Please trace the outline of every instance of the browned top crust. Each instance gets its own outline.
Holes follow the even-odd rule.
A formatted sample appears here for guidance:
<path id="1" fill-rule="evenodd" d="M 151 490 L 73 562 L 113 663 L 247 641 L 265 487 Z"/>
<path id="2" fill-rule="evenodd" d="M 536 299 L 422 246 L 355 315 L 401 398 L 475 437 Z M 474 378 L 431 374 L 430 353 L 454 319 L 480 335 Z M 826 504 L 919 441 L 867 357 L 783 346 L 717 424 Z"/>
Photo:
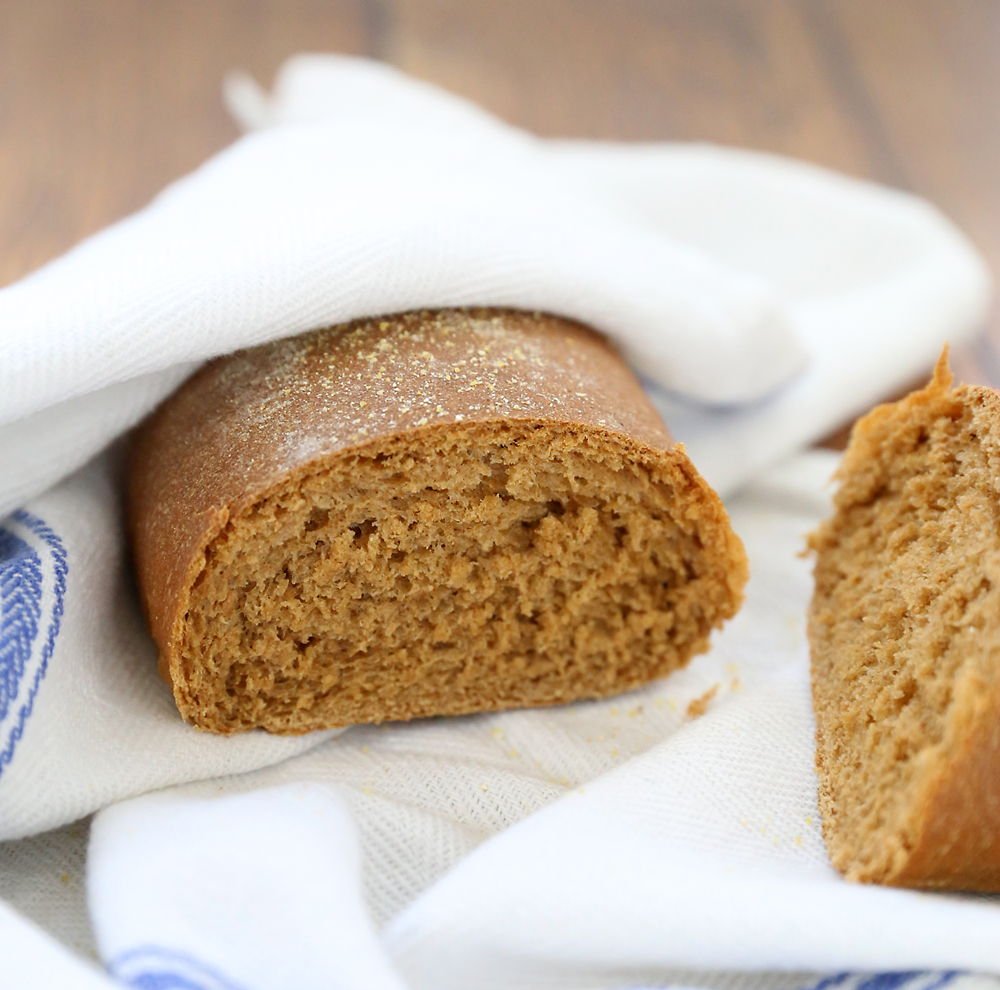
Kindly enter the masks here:
<path id="1" fill-rule="evenodd" d="M 205 550 L 226 524 L 269 489 L 333 455 L 428 427 L 489 421 L 557 421 L 587 429 L 626 435 L 642 446 L 666 451 L 673 442 L 635 377 L 604 338 L 575 322 L 547 315 L 505 310 L 453 310 L 409 313 L 366 320 L 250 349 L 208 363 L 136 430 L 131 449 L 128 477 L 128 515 L 133 554 L 151 633 L 161 647 L 161 669 L 183 618 L 182 598 L 205 563 Z"/>

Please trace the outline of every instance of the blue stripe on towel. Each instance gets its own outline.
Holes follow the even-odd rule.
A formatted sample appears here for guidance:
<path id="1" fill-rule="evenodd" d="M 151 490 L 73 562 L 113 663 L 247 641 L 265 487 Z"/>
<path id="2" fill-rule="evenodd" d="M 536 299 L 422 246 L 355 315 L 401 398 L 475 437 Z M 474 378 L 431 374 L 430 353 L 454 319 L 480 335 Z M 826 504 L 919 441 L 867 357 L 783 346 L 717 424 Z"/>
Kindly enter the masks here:
<path id="1" fill-rule="evenodd" d="M 191 955 L 157 946 L 141 946 L 127 951 L 116 957 L 107 967 L 109 974 L 120 982 L 137 990 L 247 990 L 243 986 Z"/>
<path id="2" fill-rule="evenodd" d="M 841 973 L 824 979 L 807 990 L 831 990 L 834 986 L 841 990 L 942 990 L 959 975 L 959 971 L 892 971 L 879 973 Z"/>
<path id="3" fill-rule="evenodd" d="M 889 972 L 876 974 L 867 978 L 856 986 L 854 990 L 900 990 L 928 974 L 919 972 L 907 971 Z"/>
<path id="4" fill-rule="evenodd" d="M 810 985 L 803 990 L 876 990 L 942 990 L 958 976 L 961 975 L 960 971 L 903 971 L 899 972 L 869 973 L 842 972 L 825 977 L 818 982 Z M 682 985 L 663 983 L 629 987 L 628 990 L 668 990 Z M 689 987 L 686 983 L 681 986 Z"/>
<path id="5" fill-rule="evenodd" d="M 825 978 L 814 986 L 809 990 L 830 990 L 834 987 L 838 987 L 851 978 L 852 974 L 848 972 L 843 972 Z"/>
<path id="6" fill-rule="evenodd" d="M 41 681 L 45 677 L 62 619 L 68 569 L 67 553 L 58 535 L 40 519 L 22 509 L 9 517 L 0 528 L 0 774 L 11 761 L 33 707 Z M 46 629 L 43 640 L 39 635 L 40 629 Z"/>

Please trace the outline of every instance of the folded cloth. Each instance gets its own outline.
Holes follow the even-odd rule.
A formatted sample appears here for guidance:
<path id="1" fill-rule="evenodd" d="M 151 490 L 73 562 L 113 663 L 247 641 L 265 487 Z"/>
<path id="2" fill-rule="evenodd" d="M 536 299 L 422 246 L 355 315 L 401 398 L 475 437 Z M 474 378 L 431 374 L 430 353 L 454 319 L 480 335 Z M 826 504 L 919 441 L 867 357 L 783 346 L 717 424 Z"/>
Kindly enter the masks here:
<path id="1" fill-rule="evenodd" d="M 0 294 L 0 515 L 21 506 L 0 528 L 0 672 L 0 840 L 55 827 L 110 803 L 160 786 L 273 764 L 323 740 L 246 736 L 225 741 L 196 734 L 179 722 L 155 666 L 126 575 L 113 458 L 110 454 L 41 496 L 35 494 L 79 467 L 177 385 L 202 359 L 240 346 L 357 316 L 413 307 L 471 303 L 538 308 L 573 315 L 609 332 L 630 354 L 702 473 L 727 490 L 917 373 L 947 338 L 962 338 L 981 318 L 989 284 L 982 264 L 963 238 L 934 210 L 918 200 L 768 156 L 692 146 L 631 146 L 540 140 L 502 124 L 471 104 L 374 63 L 349 58 L 301 57 L 288 63 L 269 97 L 244 79 L 230 85 L 230 102 L 248 126 L 264 126 L 164 192 L 152 205 Z"/>
<path id="2" fill-rule="evenodd" d="M 102 950 L 110 973 L 126 985 L 278 987 L 300 990 L 404 990 L 377 938 L 363 902 L 360 883 L 361 857 L 349 811 L 335 793 L 321 785 L 302 783 L 221 799 L 192 799 L 170 793 L 148 797 L 137 820 L 134 806 L 127 802 L 108 810 L 94 836 L 89 899 L 95 916 L 102 917 Z M 157 892 L 152 899 L 140 892 Z M 220 945 L 230 950 L 220 956 Z"/>
<path id="3" fill-rule="evenodd" d="M 581 318 L 610 333 L 645 378 L 650 393 L 703 475 L 723 494 L 733 490 L 759 470 L 837 428 L 930 368 L 946 338 L 956 343 L 982 325 L 989 297 L 989 276 L 980 259 L 951 224 L 923 200 L 776 156 L 704 145 L 550 140 L 534 143 L 559 186 L 591 204 L 599 203 L 620 222 L 680 245 L 766 286 L 808 357 L 804 371 L 776 390 L 771 385 L 785 376 L 796 347 L 780 360 L 746 322 L 732 321 L 728 333 L 713 335 L 695 322 L 671 325 L 666 311 L 638 328 L 629 305 L 608 317 L 592 310 Z M 287 62 L 270 97 L 244 76 L 232 79 L 228 88 L 230 108 L 247 129 L 378 116 L 434 120 L 434 127 L 464 128 L 469 122 L 470 105 L 419 84 L 402 90 L 392 69 L 364 78 L 323 56 L 300 56 Z M 652 264 L 648 282 L 659 287 L 642 302 L 651 308 L 668 287 L 666 271 Z M 744 347 L 754 353 L 741 378 L 730 368 L 743 360 Z M 622 255 L 619 262 L 633 267 L 634 259 Z"/>
<path id="4" fill-rule="evenodd" d="M 832 971 L 911 971 L 871 986 L 941 987 L 966 969 L 1000 973 L 1000 902 L 995 898 L 941 895 L 848 884 L 827 863 L 817 810 L 804 612 L 811 590 L 810 563 L 797 556 L 804 535 L 828 510 L 824 485 L 837 459 L 817 452 L 770 471 L 730 504 L 734 525 L 747 545 L 752 572 L 745 609 L 717 638 L 712 651 L 675 676 L 626 696 L 564 708 L 360 729 L 273 768 L 136 798 L 100 812 L 92 827 L 88 868 L 90 905 L 99 952 L 113 974 L 134 986 L 214 986 L 264 990 L 295 986 L 450 988 L 471 990 L 668 985 L 805 987 Z M 355 827 L 366 862 L 359 872 Z"/>
<path id="5" fill-rule="evenodd" d="M 727 491 L 929 365 L 945 338 L 959 339 L 979 325 L 989 292 L 985 268 L 959 233 L 922 202 L 801 165 L 736 151 L 660 145 L 635 148 L 539 140 L 507 127 L 468 104 L 370 62 L 308 58 L 290 62 L 270 98 L 243 81 L 231 86 L 231 101 L 248 124 L 264 126 L 165 192 L 149 207 L 0 294 L 0 516 L 0 567 L 0 838 L 30 835 L 155 788 L 234 773 L 210 793 L 308 781 L 335 785 L 359 822 L 366 857 L 365 898 L 379 926 L 401 912 L 383 941 L 407 983 L 439 979 L 425 945 L 441 943 L 440 963 L 463 974 L 471 964 L 434 926 L 452 903 L 433 882 L 486 836 L 673 734 L 704 706 L 741 701 L 735 686 L 787 692 L 800 747 L 786 750 L 799 805 L 808 791 L 802 681 L 766 688 L 764 678 L 786 662 L 806 599 L 801 572 L 789 592 L 787 562 L 756 583 L 786 625 L 740 616 L 709 657 L 627 701 L 328 736 L 211 738 L 182 725 L 158 676 L 125 568 L 114 451 L 81 468 L 211 355 L 353 317 L 425 306 L 485 304 L 549 310 L 583 320 L 611 334 L 640 369 L 703 473 Z M 147 912 L 120 889 L 121 902 L 137 904 L 128 934 L 94 914 L 109 960 L 136 949 Z M 642 969 L 592 940 L 593 956 L 580 955 L 598 980 Z M 164 946 L 224 974 L 232 957 L 206 944 Z M 812 822 L 780 836 L 824 862 L 812 812 Z M 555 938 L 538 967 L 571 966 L 577 946 Z M 653 968 L 690 965 L 690 958 L 670 947 L 645 959 Z M 730 957 L 730 965 L 786 965 L 773 942 L 768 955 Z M 111 852 L 94 863 L 114 864 L 115 828 L 110 817 L 94 835 Z M 993 964 L 968 948 L 972 923 L 953 955 L 979 967 Z M 536 958 L 501 932 L 503 959 Z M 116 819 L 144 829 L 141 797 Z M 890 950 L 850 965 L 883 965 L 906 954 Z M 462 910 L 472 946 L 484 915 Z M 734 751 L 733 761 L 763 758 L 760 745 Z M 311 840 L 339 821 L 333 804 Z M 132 956 L 129 982 L 144 986 L 141 968 Z M 929 947 L 919 965 L 944 965 Z M 766 540 L 785 526 L 771 513 Z M 348 912 L 348 899 L 321 910 Z M 700 698 L 718 683 L 720 699 Z"/>
<path id="6" fill-rule="evenodd" d="M 114 990 L 116 984 L 101 973 L 93 964 L 84 962 L 43 931 L 0 903 L 0 957 L 3 967 L 3 985 L 14 990 L 50 990 L 57 987 L 63 990 Z"/>
<path id="7" fill-rule="evenodd" d="M 467 102 L 365 60 L 312 56 L 290 60 L 269 98 L 245 81 L 230 88 L 232 104 L 247 124 L 263 126 L 163 192 L 147 207 L 0 294 L 0 517 L 68 475 L 151 409 L 204 358 L 352 318 L 417 308 L 474 304 L 545 310 L 576 318 L 608 333 L 656 386 L 715 407 L 763 400 L 750 411 L 695 406 L 673 420 L 710 482 L 727 488 L 833 426 L 926 366 L 947 336 L 956 341 L 980 325 L 989 291 L 985 267 L 963 237 L 934 210 L 919 200 L 772 157 L 705 147 L 545 141 L 509 127 Z M 774 388 L 809 369 L 779 396 Z"/>

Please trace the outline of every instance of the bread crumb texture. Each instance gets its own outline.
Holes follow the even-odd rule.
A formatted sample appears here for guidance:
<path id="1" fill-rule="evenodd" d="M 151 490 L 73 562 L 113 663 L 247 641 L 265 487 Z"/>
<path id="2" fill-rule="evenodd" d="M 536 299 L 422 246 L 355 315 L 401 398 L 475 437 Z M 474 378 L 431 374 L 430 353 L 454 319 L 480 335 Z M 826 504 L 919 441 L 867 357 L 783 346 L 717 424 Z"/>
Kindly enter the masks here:
<path id="1" fill-rule="evenodd" d="M 990 388 L 953 387 L 944 355 L 929 386 L 897 403 L 879 407 L 857 423 L 841 468 L 834 515 L 809 538 L 816 555 L 814 596 L 809 617 L 813 694 L 817 720 L 817 762 L 824 836 L 834 866 L 852 880 L 918 887 L 1000 891 L 1000 396 Z"/>
<path id="2" fill-rule="evenodd" d="M 716 683 L 700 696 L 689 703 L 686 710 L 686 714 L 691 718 L 697 718 L 702 716 L 706 713 L 709 703 L 714 699 L 718 692 L 721 685 Z"/>
<path id="3" fill-rule="evenodd" d="M 625 691 L 684 665 L 740 604 L 747 572 L 745 556 L 719 501 L 668 435 L 627 368 L 598 336 L 569 321 L 522 313 L 462 310 L 409 314 L 320 331 L 237 354 L 208 366 L 167 402 L 139 432 L 130 465 L 130 524 L 140 586 L 162 664 L 183 717 L 203 729 L 226 734 L 260 727 L 275 733 L 300 733 L 334 726 L 557 703 Z"/>

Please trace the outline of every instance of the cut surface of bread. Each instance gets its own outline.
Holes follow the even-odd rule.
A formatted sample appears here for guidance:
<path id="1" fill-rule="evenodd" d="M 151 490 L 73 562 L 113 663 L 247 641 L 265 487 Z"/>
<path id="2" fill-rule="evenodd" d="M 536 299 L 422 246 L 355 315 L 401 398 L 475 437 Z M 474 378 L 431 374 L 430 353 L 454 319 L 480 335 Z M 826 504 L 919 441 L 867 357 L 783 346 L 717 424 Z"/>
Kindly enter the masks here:
<path id="1" fill-rule="evenodd" d="M 809 617 L 821 811 L 826 844 L 834 865 L 850 879 L 906 886 L 1000 891 L 1000 395 L 985 387 L 953 388 L 944 355 L 929 386 L 894 404 L 879 407 L 857 423 L 840 469 L 834 516 L 812 535 L 816 586 Z"/>
<path id="2" fill-rule="evenodd" d="M 352 724 L 557 703 L 625 691 L 678 668 L 707 647 L 709 633 L 737 610 L 746 576 L 746 559 L 719 501 L 669 437 L 622 361 L 594 333 L 557 318 L 490 310 L 408 314 L 310 334 L 218 360 L 197 375 L 140 430 L 130 467 L 130 524 L 140 586 L 164 672 L 184 717 L 203 729 L 227 734 L 254 728 L 290 734 Z"/>

